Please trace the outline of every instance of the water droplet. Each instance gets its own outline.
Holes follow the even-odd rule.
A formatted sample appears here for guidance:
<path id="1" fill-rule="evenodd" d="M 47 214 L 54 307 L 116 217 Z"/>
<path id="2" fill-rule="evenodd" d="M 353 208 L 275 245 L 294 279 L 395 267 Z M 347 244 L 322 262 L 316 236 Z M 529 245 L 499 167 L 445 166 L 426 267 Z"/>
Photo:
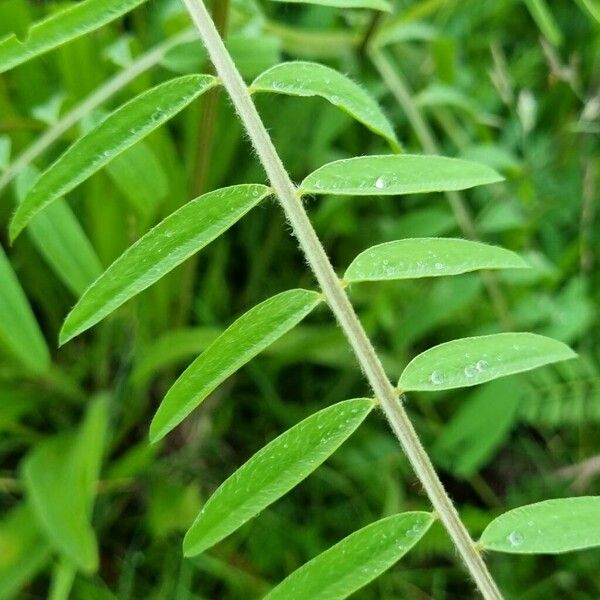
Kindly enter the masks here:
<path id="1" fill-rule="evenodd" d="M 430 380 L 433 385 L 441 385 L 444 381 L 444 377 L 442 373 L 438 371 L 433 371 L 430 377 Z"/>
<path id="2" fill-rule="evenodd" d="M 475 376 L 477 372 L 477 368 L 473 365 L 467 365 L 464 369 L 464 373 L 467 378 L 471 378 Z"/>
<path id="3" fill-rule="evenodd" d="M 377 189 L 381 189 L 385 188 L 386 184 L 384 178 L 379 176 L 375 182 L 375 186 Z"/>
<path id="4" fill-rule="evenodd" d="M 477 371 L 481 372 L 485 370 L 489 365 L 487 361 L 483 360 L 478 360 L 475 366 L 477 370 Z"/>
<path id="5" fill-rule="evenodd" d="M 520 546 L 523 542 L 524 540 L 523 536 L 520 532 L 516 531 L 512 531 L 509 535 L 507 539 L 510 544 L 512 547 L 516 547 Z"/>
<path id="6" fill-rule="evenodd" d="M 444 268 L 444 264 L 440 262 L 436 262 L 435 264 L 435 268 L 439 270 L 443 269 Z"/>

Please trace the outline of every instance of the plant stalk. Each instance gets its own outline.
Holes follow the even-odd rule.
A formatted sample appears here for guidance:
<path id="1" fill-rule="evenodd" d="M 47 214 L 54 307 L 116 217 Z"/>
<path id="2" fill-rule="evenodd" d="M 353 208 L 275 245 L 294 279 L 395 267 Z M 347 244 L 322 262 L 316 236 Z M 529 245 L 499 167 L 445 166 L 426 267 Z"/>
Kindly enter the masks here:
<path id="1" fill-rule="evenodd" d="M 468 532 L 460 519 L 411 423 L 399 397 L 399 391 L 391 384 L 373 347 L 353 308 L 341 282 L 334 270 L 303 206 L 302 201 L 281 160 L 258 113 L 248 90 L 215 27 L 206 8 L 201 0 L 183 0 L 198 30 L 214 66 L 240 117 L 297 239 L 329 305 L 343 330 L 391 426 L 424 488 L 434 508 L 450 535 L 457 549 L 483 596 L 487 600 L 502 600 L 502 596 Z"/>

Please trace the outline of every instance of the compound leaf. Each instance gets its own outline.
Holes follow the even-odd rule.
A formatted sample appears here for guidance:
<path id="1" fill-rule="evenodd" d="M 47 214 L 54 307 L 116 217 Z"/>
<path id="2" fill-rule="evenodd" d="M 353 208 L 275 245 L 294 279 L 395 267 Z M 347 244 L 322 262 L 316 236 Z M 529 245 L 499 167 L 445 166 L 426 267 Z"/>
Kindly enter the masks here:
<path id="1" fill-rule="evenodd" d="M 393 565 L 417 543 L 427 531 L 434 520 L 431 514 L 424 512 L 406 512 L 382 519 L 355 532 L 301 567 L 289 576 L 266 596 L 264 600 L 342 600 L 374 579 Z"/>
<path id="2" fill-rule="evenodd" d="M 493 520 L 485 529 L 479 543 L 487 550 L 509 553 L 532 554 L 556 554 L 593 547 L 600 546 L 600 496 L 590 496 L 555 499 L 548 500 L 510 510 Z"/>
<path id="3" fill-rule="evenodd" d="M 269 188 L 258 184 L 244 184 L 209 192 L 189 202 L 158 224 L 124 252 L 86 291 L 68 315 L 60 333 L 60 344 L 65 343 L 97 323 L 135 295 L 147 288 L 199 250 L 208 244 L 230 227 L 270 193 Z"/>
<path id="4" fill-rule="evenodd" d="M 321 295 L 316 292 L 302 289 L 293 289 L 278 294 L 255 306 L 239 318 L 216 339 L 184 372 L 170 389 L 161 404 L 151 424 L 150 431 L 151 441 L 156 442 L 176 426 L 210 394 L 219 384 L 276 340 L 296 325 L 322 301 Z"/>
<path id="5" fill-rule="evenodd" d="M 53 201 L 69 192 L 103 167 L 120 154 L 174 116 L 199 96 L 217 83 L 216 78 L 206 75 L 189 75 L 167 81 L 139 95 L 120 107 L 66 150 L 38 179 L 17 209 L 10 224 L 10 235 L 13 240 L 29 222 L 32 217 Z"/>
<path id="6" fill-rule="evenodd" d="M 345 272 L 344 279 L 349 282 L 406 279 L 455 275 L 481 269 L 527 268 L 527 263 L 516 254 L 508 250 L 498 247 L 462 239 L 440 238 L 417 238 L 388 242 L 369 248 L 357 256 Z"/>
<path id="7" fill-rule="evenodd" d="M 336 161 L 322 166 L 305 178 L 300 187 L 301 192 L 315 194 L 361 195 L 394 195 L 463 190 L 477 186 L 501 181 L 502 177 L 488 166 L 463 160 L 432 155 L 379 155 L 358 157 Z"/>
<path id="8" fill-rule="evenodd" d="M 450 389 L 476 385 L 505 376 L 531 370 L 541 366 L 573 358 L 577 356 L 567 345 L 554 339 L 531 333 L 502 333 L 490 335 L 460 339 L 441 344 L 430 349 L 415 357 L 407 366 L 401 376 L 398 385 L 403 391 L 430 391 Z"/>
<path id="9" fill-rule="evenodd" d="M 374 407 L 374 401 L 367 399 L 353 399 L 325 408 L 296 425 L 271 442 L 257 453 L 220 486 L 207 502 L 184 539 L 184 551 L 187 557 L 197 555 L 221 540 L 241 526 L 290 490 L 304 479 L 331 455 L 358 427 Z"/>
<path id="10" fill-rule="evenodd" d="M 0 74 L 18 65 L 55 48 L 71 40 L 84 35 L 116 19 L 137 7 L 147 0 L 86 0 L 72 5 L 32 25 L 27 34 L 26 39 L 20 40 L 14 32 L 0 41 Z"/>
<path id="11" fill-rule="evenodd" d="M 400 146 L 391 125 L 374 99 L 357 84 L 347 77 L 332 68 L 316 63 L 301 61 L 284 63 L 274 66 L 257 77 L 250 88 L 254 91 L 267 92 L 306 97 L 315 96 L 322 97 L 347 113 L 377 134 L 386 138 L 394 150 L 399 150 Z"/>

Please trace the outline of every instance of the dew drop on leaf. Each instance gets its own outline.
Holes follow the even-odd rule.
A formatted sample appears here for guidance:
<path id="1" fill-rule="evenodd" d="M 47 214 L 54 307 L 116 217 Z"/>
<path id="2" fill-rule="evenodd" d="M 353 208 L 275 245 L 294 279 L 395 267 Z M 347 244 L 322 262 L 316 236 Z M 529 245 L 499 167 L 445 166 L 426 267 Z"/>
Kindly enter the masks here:
<path id="1" fill-rule="evenodd" d="M 379 177 L 375 182 L 375 186 L 377 189 L 381 189 L 385 188 L 386 184 L 384 179 L 383 177 Z"/>
<path id="2" fill-rule="evenodd" d="M 438 371 L 433 371 L 430 377 L 430 380 L 432 384 L 437 385 L 441 385 L 444 381 L 444 377 L 442 373 Z"/>

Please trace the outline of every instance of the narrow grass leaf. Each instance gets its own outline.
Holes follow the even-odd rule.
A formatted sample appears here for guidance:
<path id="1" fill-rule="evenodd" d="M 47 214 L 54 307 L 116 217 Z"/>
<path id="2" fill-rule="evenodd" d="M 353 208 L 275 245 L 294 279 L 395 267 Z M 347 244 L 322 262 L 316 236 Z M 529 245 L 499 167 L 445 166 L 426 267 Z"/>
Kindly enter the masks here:
<path id="1" fill-rule="evenodd" d="M 32 217 L 53 201 L 69 192 L 103 167 L 120 154 L 174 116 L 204 92 L 216 85 L 216 78 L 206 75 L 188 75 L 165 82 L 139 95 L 120 107 L 66 150 L 39 178 L 17 209 L 10 224 L 10 235 L 13 240 L 27 224 Z"/>
<path id="2" fill-rule="evenodd" d="M 510 510 L 493 520 L 486 528 L 481 536 L 480 543 L 486 550 L 508 553 L 531 554 L 556 554 L 600 546 L 600 496 L 586 496 L 548 500 Z"/>
<path id="3" fill-rule="evenodd" d="M 307 177 L 300 186 L 301 192 L 315 194 L 378 195 L 395 195 L 462 190 L 501 181 L 502 177 L 488 166 L 463 160 L 432 155 L 380 155 L 358 157 L 336 161 L 322 166 Z"/>
<path id="4" fill-rule="evenodd" d="M 344 279 L 349 282 L 407 279 L 455 275 L 482 269 L 528 268 L 527 263 L 516 254 L 508 250 L 498 247 L 462 239 L 442 238 L 417 238 L 388 242 L 369 248 L 357 256 L 345 272 Z"/>
<path id="5" fill-rule="evenodd" d="M 472 386 L 513 374 L 531 370 L 541 366 L 573 358 L 577 356 L 567 345 L 554 339 L 531 333 L 502 333 L 454 340 L 434 347 L 417 356 L 407 365 L 400 378 L 398 386 L 404 391 L 433 391 Z"/>
<path id="6" fill-rule="evenodd" d="M 269 187 L 257 184 L 244 184 L 209 192 L 189 202 L 158 224 L 124 252 L 85 292 L 67 317 L 60 333 L 60 343 L 63 344 L 94 325 L 128 300 L 151 285 L 224 232 L 269 194 Z"/>
<path id="7" fill-rule="evenodd" d="M 389 12 L 391 11 L 391 4 L 386 0 L 271 0 L 273 1 L 283 3 L 293 3 L 312 4 L 340 8 L 371 9 Z"/>
<path id="8" fill-rule="evenodd" d="M 355 532 L 298 569 L 289 576 L 266 596 L 264 600 L 343 600 L 376 578 L 393 565 L 417 543 L 427 531 L 433 522 L 433 515 L 425 512 L 406 512 L 382 519 Z"/>
<path id="9" fill-rule="evenodd" d="M 279 64 L 266 71 L 257 77 L 251 87 L 251 91 L 268 92 L 303 97 L 318 96 L 325 99 L 353 117 L 375 133 L 384 137 L 395 151 L 400 151 L 400 146 L 391 125 L 374 99 L 357 84 L 347 77 L 332 68 L 316 63 L 300 61 Z"/>
<path id="10" fill-rule="evenodd" d="M 30 237 L 37 250 L 44 258 L 61 281 L 72 291 L 74 295 L 79 296 L 102 272 L 101 263 L 84 231 L 76 217 L 64 199 L 58 199 L 57 201 L 32 219 L 29 230 Z M 21 202 L 39 173 L 34 167 L 26 167 L 16 179 L 17 197 Z"/>
<path id="11" fill-rule="evenodd" d="M 285 494 L 303 480 L 330 456 L 358 427 L 374 407 L 374 401 L 367 399 L 355 399 L 342 402 L 322 410 L 302 421 L 264 447 L 222 484 L 209 499 L 185 537 L 184 550 L 186 556 L 195 556 L 223 539 Z"/>
<path id="12" fill-rule="evenodd" d="M 293 289 L 278 294 L 255 306 L 239 318 L 216 339 L 184 372 L 170 389 L 161 404 L 151 424 L 150 437 L 152 442 L 158 441 L 176 426 L 193 410 L 221 383 L 242 366 L 296 325 L 323 300 L 318 292 L 300 289 Z"/>
<path id="13" fill-rule="evenodd" d="M 13 33 L 0 40 L 0 74 L 18 65 L 55 48 L 71 40 L 82 36 L 116 19 L 137 7 L 147 0 L 86 0 L 70 6 L 32 25 L 28 31 L 25 39 L 21 40 Z"/>
<path id="14" fill-rule="evenodd" d="M 50 358 L 47 346 L 31 308 L 6 255 L 0 245 L 0 342 L 19 362 L 26 369 L 36 373 L 44 372 L 49 365 Z"/>
<path id="15" fill-rule="evenodd" d="M 71 434 L 64 434 L 46 439 L 35 447 L 25 458 L 23 469 L 24 482 L 28 500 L 41 527 L 56 550 L 75 564 L 78 568 L 87 573 L 93 573 L 98 568 L 98 549 L 95 534 L 90 521 L 96 483 L 103 451 L 108 415 L 106 399 L 102 398 L 92 404 L 78 432 Z"/>

